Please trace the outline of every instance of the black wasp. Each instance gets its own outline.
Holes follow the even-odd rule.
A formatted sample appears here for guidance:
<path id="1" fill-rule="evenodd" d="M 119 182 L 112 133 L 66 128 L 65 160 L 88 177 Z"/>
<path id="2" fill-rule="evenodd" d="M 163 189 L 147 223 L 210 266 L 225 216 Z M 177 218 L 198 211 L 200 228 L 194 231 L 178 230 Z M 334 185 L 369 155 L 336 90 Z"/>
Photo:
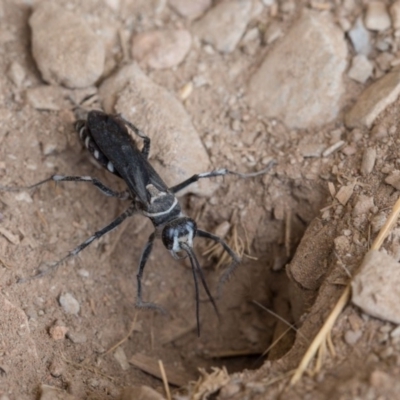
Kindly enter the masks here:
<path id="1" fill-rule="evenodd" d="M 217 314 L 218 309 L 207 285 L 201 268 L 193 250 L 193 241 L 196 236 L 212 240 L 220 244 L 232 259 L 232 263 L 221 277 L 220 284 L 226 282 L 240 261 L 240 257 L 218 236 L 198 228 L 194 220 L 184 215 L 175 194 L 200 179 L 232 174 L 243 178 L 252 177 L 266 173 L 269 168 L 255 173 L 243 174 L 223 169 L 194 175 L 181 183 L 169 188 L 154 169 L 148 160 L 150 149 L 150 138 L 138 129 L 131 123 L 119 115 L 109 115 L 100 111 L 90 111 L 87 116 L 87 120 L 79 120 L 75 122 L 75 128 L 85 146 L 96 160 L 110 172 L 124 180 L 128 188 L 122 192 L 117 192 L 109 188 L 95 178 L 88 176 L 67 176 L 55 175 L 32 186 L 21 188 L 1 188 L 5 190 L 31 189 L 39 186 L 48 181 L 63 182 L 67 181 L 80 182 L 89 182 L 99 189 L 103 194 L 121 199 L 131 201 L 130 206 L 111 223 L 95 233 L 48 269 L 30 278 L 21 281 L 41 277 L 60 266 L 65 260 L 78 254 L 93 242 L 117 227 L 127 218 L 135 214 L 140 214 L 149 218 L 153 224 L 155 229 L 148 239 L 141 256 L 137 276 L 137 297 L 136 306 L 143 308 L 163 309 L 155 304 L 142 301 L 142 277 L 145 266 L 151 252 L 155 238 L 160 236 L 164 245 L 176 260 L 189 256 L 192 268 L 195 287 L 197 328 L 200 334 L 199 321 L 199 299 L 198 276 Z M 143 147 L 140 151 L 128 131 L 128 127 L 144 142 Z"/>

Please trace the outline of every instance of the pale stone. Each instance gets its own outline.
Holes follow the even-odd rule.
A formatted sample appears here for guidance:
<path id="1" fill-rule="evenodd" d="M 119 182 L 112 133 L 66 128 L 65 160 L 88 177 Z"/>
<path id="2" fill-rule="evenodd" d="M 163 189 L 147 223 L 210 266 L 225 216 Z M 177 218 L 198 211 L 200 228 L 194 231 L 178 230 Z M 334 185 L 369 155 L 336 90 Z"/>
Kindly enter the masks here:
<path id="1" fill-rule="evenodd" d="M 251 106 L 264 116 L 278 118 L 291 128 L 306 128 L 310 126 L 325 124 L 335 118 L 341 108 L 341 97 L 344 91 L 342 75 L 346 67 L 347 59 L 347 49 L 343 33 L 335 24 L 329 16 L 313 11 L 305 11 L 301 17 L 281 41 L 268 53 L 261 66 L 252 77 L 248 86 L 247 97 Z"/>
<path id="2" fill-rule="evenodd" d="M 370 128 L 379 114 L 391 104 L 396 101 L 400 93 L 400 68 L 385 75 L 377 81 L 372 84 L 366 89 L 362 93 L 359 97 L 356 103 L 346 115 L 345 120 L 346 125 L 351 128 L 356 127 L 365 127 Z"/>
<path id="3" fill-rule="evenodd" d="M 370 35 L 369 31 L 365 27 L 363 21 L 361 17 L 360 17 L 355 21 L 354 25 L 348 33 L 349 38 L 353 46 L 353 47 L 357 54 L 363 54 L 368 56 L 372 49 L 370 41 Z"/>
<path id="4" fill-rule="evenodd" d="M 383 1 L 372 1 L 368 3 L 365 18 L 365 25 L 369 30 L 382 31 L 390 28 L 391 22 L 390 17 L 385 4 Z"/>
<path id="5" fill-rule="evenodd" d="M 132 52 L 133 58 L 155 69 L 164 69 L 173 67 L 180 64 L 188 53 L 190 49 L 192 40 L 189 31 L 181 29 L 183 30 L 179 30 L 151 31 L 138 34 L 134 36 L 132 46 Z"/>
<path id="6" fill-rule="evenodd" d="M 397 0 L 392 4 L 390 8 L 390 12 L 392 23 L 392 25 L 395 30 L 400 29 L 400 0 Z"/>
<path id="7" fill-rule="evenodd" d="M 212 2 L 211 0 L 169 0 L 169 3 L 173 9 L 175 9 L 181 16 L 186 18 L 190 20 L 193 20 L 198 18 L 211 6 Z"/>
<path id="8" fill-rule="evenodd" d="M 352 302 L 357 306 L 361 308 L 363 312 L 380 319 L 398 324 L 400 324 L 400 309 L 398 305 L 400 296 L 400 264 L 388 255 L 376 250 L 370 250 L 365 256 L 359 271 L 352 281 Z"/>
<path id="9" fill-rule="evenodd" d="M 103 100 L 103 106 L 106 112 L 111 113 L 118 112 L 144 132 L 151 138 L 151 146 L 150 161 L 156 170 L 170 187 L 175 185 L 197 173 L 212 170 L 210 162 L 206 151 L 192 123 L 190 118 L 182 104 L 174 95 L 148 78 L 134 62 L 124 67 L 114 75 L 104 81 L 99 90 L 100 96 Z M 210 196 L 218 186 L 217 182 L 205 179 L 195 183 L 179 193 L 179 195 L 189 192 L 205 196 Z"/>
<path id="10" fill-rule="evenodd" d="M 352 79 L 360 83 L 364 83 L 372 76 L 373 70 L 373 64 L 368 60 L 366 56 L 362 54 L 358 54 L 353 58 L 351 67 L 348 72 L 348 76 Z"/>
<path id="11" fill-rule="evenodd" d="M 193 31 L 201 40 L 214 46 L 219 51 L 225 53 L 229 53 L 233 51 L 243 35 L 249 22 L 254 16 L 256 9 L 256 2 L 253 0 L 226 0 L 219 3 L 208 11 L 202 18 L 193 25 Z"/>
<path id="12" fill-rule="evenodd" d="M 86 21 L 79 15 L 74 14 L 53 3 L 45 2 L 39 2 L 29 20 L 32 33 L 32 48 L 33 56 L 44 80 L 52 84 L 63 85 L 71 88 L 86 87 L 96 82 L 103 72 L 105 57 L 105 50 L 102 41 L 90 29 Z"/>

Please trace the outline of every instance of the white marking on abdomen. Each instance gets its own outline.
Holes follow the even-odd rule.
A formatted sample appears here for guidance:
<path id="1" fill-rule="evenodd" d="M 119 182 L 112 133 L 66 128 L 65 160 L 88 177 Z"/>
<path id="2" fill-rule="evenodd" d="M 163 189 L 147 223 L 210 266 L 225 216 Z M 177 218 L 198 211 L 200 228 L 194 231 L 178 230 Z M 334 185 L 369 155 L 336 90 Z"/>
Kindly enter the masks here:
<path id="1" fill-rule="evenodd" d="M 89 148 L 90 138 L 88 135 L 85 140 L 85 144 L 86 148 Z"/>
<path id="2" fill-rule="evenodd" d="M 108 170 L 113 173 L 114 171 L 114 167 L 112 163 L 110 162 L 108 162 L 107 167 Z"/>
<path id="3" fill-rule="evenodd" d="M 85 127 L 86 129 L 85 125 L 83 126 L 82 126 L 79 132 L 80 139 L 83 140 L 83 135 L 85 131 Z"/>

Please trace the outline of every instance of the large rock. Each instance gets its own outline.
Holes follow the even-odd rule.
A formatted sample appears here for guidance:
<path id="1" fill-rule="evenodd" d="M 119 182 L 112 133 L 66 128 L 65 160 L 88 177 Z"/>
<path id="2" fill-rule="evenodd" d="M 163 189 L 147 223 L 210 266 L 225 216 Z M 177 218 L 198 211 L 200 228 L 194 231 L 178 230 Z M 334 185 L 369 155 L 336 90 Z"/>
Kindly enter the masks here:
<path id="1" fill-rule="evenodd" d="M 175 96 L 164 88 L 156 84 L 145 75 L 137 65 L 133 63 L 124 67 L 113 76 L 104 81 L 99 90 L 105 111 L 109 113 L 117 112 L 121 114 L 149 136 L 152 142 L 150 155 L 151 163 L 169 186 L 175 185 L 197 173 L 209 171 L 212 169 L 207 153 L 191 121 L 190 117 L 181 103 Z M 205 179 L 191 185 L 187 190 L 178 193 L 182 194 L 189 192 L 209 197 L 217 187 L 215 180 Z"/>
<path id="2" fill-rule="evenodd" d="M 79 88 L 89 86 L 96 82 L 103 72 L 105 57 L 105 51 L 102 41 L 90 29 L 87 23 L 80 15 L 76 15 L 53 3 L 41 2 L 35 9 L 29 21 L 32 32 L 32 48 L 33 56 L 44 80 L 52 84 L 58 84 L 73 88 Z"/>
<path id="3" fill-rule="evenodd" d="M 306 128 L 310 126 L 325 124 L 336 117 L 341 107 L 341 97 L 344 90 L 342 76 L 347 64 L 347 47 L 343 33 L 335 24 L 329 15 L 311 11 L 303 12 L 301 17 L 286 35 L 266 56 L 261 66 L 250 80 L 247 93 L 249 102 L 259 113 L 269 117 L 280 118 L 287 126 L 295 128 Z"/>

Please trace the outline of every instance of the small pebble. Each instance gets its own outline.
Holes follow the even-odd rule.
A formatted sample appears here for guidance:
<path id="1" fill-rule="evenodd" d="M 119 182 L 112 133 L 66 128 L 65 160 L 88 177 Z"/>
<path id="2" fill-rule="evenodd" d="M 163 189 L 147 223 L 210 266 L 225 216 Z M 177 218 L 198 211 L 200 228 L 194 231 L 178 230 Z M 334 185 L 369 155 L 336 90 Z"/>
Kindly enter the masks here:
<path id="1" fill-rule="evenodd" d="M 400 0 L 396 0 L 390 7 L 390 13 L 392 21 L 392 25 L 395 30 L 400 29 Z"/>
<path id="2" fill-rule="evenodd" d="M 194 1 L 180 0 L 169 0 L 169 3 L 174 10 L 179 13 L 183 17 L 192 20 L 199 18 L 212 4 L 212 0 L 198 0 Z"/>
<path id="3" fill-rule="evenodd" d="M 30 105 L 36 109 L 40 110 L 44 110 L 57 111 L 63 108 L 65 103 L 66 105 L 65 94 L 61 88 L 56 86 L 46 85 L 41 85 L 32 88 L 28 88 L 26 92 L 26 97 L 27 101 Z"/>
<path id="4" fill-rule="evenodd" d="M 220 391 L 219 396 L 222 399 L 228 399 L 239 393 L 241 388 L 239 383 L 237 383 L 229 382 L 229 383 L 222 387 Z"/>
<path id="5" fill-rule="evenodd" d="M 50 365 L 49 367 L 49 371 L 52 376 L 55 377 L 60 377 L 63 373 L 63 366 L 60 360 L 53 360 Z"/>
<path id="6" fill-rule="evenodd" d="M 387 219 L 387 217 L 384 212 L 383 212 L 376 214 L 371 220 L 372 231 L 373 233 L 377 233 L 384 225 Z"/>
<path id="7" fill-rule="evenodd" d="M 69 339 L 75 344 L 79 344 L 86 343 L 87 339 L 86 335 L 84 333 L 76 332 L 75 332 L 71 331 L 73 332 L 68 332 L 66 336 Z"/>
<path id="8" fill-rule="evenodd" d="M 40 387 L 40 397 L 36 397 L 40 400 L 77 400 L 77 398 L 62 390 L 58 388 L 50 386 L 46 384 L 42 384 Z"/>
<path id="9" fill-rule="evenodd" d="M 392 346 L 388 346 L 379 353 L 379 355 L 381 358 L 382 359 L 386 359 L 392 356 L 394 352 L 394 348 Z"/>
<path id="10" fill-rule="evenodd" d="M 65 312 L 69 314 L 78 314 L 80 310 L 80 306 L 78 301 L 69 293 L 66 293 L 59 296 L 59 302 L 64 311 Z"/>
<path id="11" fill-rule="evenodd" d="M 374 205 L 374 198 L 372 197 L 360 194 L 357 199 L 357 201 L 353 209 L 352 214 L 354 217 L 357 216 L 368 213 L 370 210 Z"/>
<path id="12" fill-rule="evenodd" d="M 351 42 L 357 54 L 364 54 L 366 57 L 370 53 L 372 49 L 370 41 L 370 35 L 369 31 L 365 27 L 363 21 L 361 17 L 359 17 L 352 28 L 348 33 Z"/>
<path id="13" fill-rule="evenodd" d="M 24 69 L 18 62 L 14 61 L 13 61 L 10 66 L 8 71 L 8 75 L 11 80 L 18 88 L 21 87 L 26 75 L 26 73 Z"/>
<path id="14" fill-rule="evenodd" d="M 90 86 L 96 82 L 103 72 L 105 59 L 105 50 L 102 40 L 90 30 L 88 22 L 79 14 L 74 14 L 55 3 L 40 2 L 35 7 L 29 21 L 32 33 L 31 42 L 33 56 L 44 80 L 50 83 L 74 88 Z"/>
<path id="15" fill-rule="evenodd" d="M 350 345 L 354 345 L 358 342 L 362 335 L 362 333 L 360 330 L 358 331 L 349 330 L 345 332 L 344 339 L 346 343 Z"/>
<path id="16" fill-rule="evenodd" d="M 373 169 L 375 164 L 377 154 L 375 148 L 368 148 L 364 151 L 360 170 L 363 176 L 367 175 L 372 172 Z"/>
<path id="17" fill-rule="evenodd" d="M 385 4 L 383 1 L 370 1 L 367 6 L 365 18 L 365 26 L 370 30 L 378 31 L 382 31 L 390 28 L 391 22 L 390 17 Z"/>
<path id="18" fill-rule="evenodd" d="M 120 346 L 115 350 L 114 354 L 114 358 L 117 360 L 121 367 L 123 371 L 129 370 L 130 366 L 125 353 L 122 347 Z"/>
<path id="19" fill-rule="evenodd" d="M 193 25 L 193 31 L 201 40 L 214 46 L 219 51 L 225 53 L 229 53 L 234 50 L 245 32 L 247 25 L 255 13 L 256 3 L 252 0 L 243 1 L 241 0 L 228 0 L 217 3 L 199 20 Z"/>
<path id="20" fill-rule="evenodd" d="M 348 76 L 352 79 L 360 83 L 365 83 L 372 75 L 373 69 L 373 65 L 364 54 L 358 54 L 353 58 L 351 67 L 348 72 Z"/>
<path id="21" fill-rule="evenodd" d="M 400 190 L 400 171 L 396 171 L 398 170 L 394 171 L 389 175 L 385 178 L 385 183 L 386 183 L 392 186 L 397 190 Z"/>
<path id="22" fill-rule="evenodd" d="M 63 340 L 65 337 L 68 330 L 68 328 L 64 326 L 60 325 L 54 325 L 49 328 L 49 333 L 53 340 Z"/>
<path id="23" fill-rule="evenodd" d="M 132 48 L 132 54 L 134 59 L 144 63 L 150 67 L 156 69 L 164 69 L 173 67 L 178 65 L 184 60 L 190 49 L 192 41 L 190 33 L 186 30 L 182 29 L 180 30 L 150 31 L 138 34 L 133 37 Z"/>
<path id="24" fill-rule="evenodd" d="M 392 338 L 399 337 L 400 337 L 400 325 L 398 326 L 394 329 L 391 331 L 390 335 Z"/>
<path id="25" fill-rule="evenodd" d="M 54 152 L 57 148 L 57 145 L 53 143 L 50 143 L 46 142 L 43 147 L 43 153 L 45 156 L 49 155 Z"/>
<path id="26" fill-rule="evenodd" d="M 266 44 L 270 44 L 274 42 L 276 40 L 283 35 L 283 32 L 281 26 L 278 22 L 274 21 L 272 21 L 268 26 L 264 34 L 264 41 Z"/>
<path id="27" fill-rule="evenodd" d="M 144 400 L 165 400 L 164 396 L 159 393 L 153 389 L 147 386 L 133 386 L 131 387 L 125 387 L 122 391 L 121 395 L 120 400 L 139 400 L 137 399 Z"/>

